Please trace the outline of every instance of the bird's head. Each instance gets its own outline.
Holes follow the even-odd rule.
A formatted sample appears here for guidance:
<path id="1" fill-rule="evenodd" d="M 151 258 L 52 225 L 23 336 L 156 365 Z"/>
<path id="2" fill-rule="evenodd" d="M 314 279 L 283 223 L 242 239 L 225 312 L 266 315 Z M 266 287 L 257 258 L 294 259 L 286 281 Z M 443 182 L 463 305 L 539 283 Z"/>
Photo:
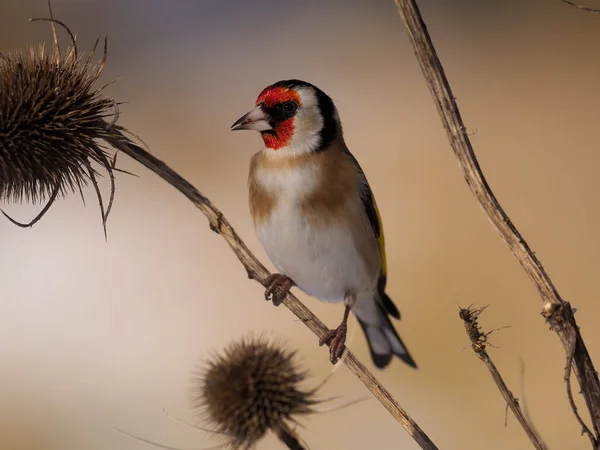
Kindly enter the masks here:
<path id="1" fill-rule="evenodd" d="M 314 85 L 300 80 L 283 80 L 267 87 L 258 95 L 255 108 L 240 118 L 232 125 L 231 130 L 253 130 L 261 132 L 266 148 L 291 155 L 315 152 L 326 149 L 336 136 L 341 136 L 341 126 L 336 109 L 331 98 Z"/>

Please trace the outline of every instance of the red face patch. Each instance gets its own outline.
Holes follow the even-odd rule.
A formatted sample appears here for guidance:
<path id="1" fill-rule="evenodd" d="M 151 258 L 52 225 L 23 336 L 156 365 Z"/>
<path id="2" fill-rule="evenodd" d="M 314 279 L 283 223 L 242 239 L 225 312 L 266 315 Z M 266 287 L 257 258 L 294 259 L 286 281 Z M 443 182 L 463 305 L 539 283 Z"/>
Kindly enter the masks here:
<path id="1" fill-rule="evenodd" d="M 295 118 L 294 117 L 275 123 L 272 131 L 263 132 L 262 135 L 265 146 L 270 149 L 277 150 L 288 145 L 293 137 L 295 126 Z M 300 107 L 300 95 L 294 90 L 282 87 L 266 87 L 259 95 L 256 101 L 256 105 L 263 104 L 266 110 L 273 108 L 288 101 L 295 101 Z"/>
<path id="2" fill-rule="evenodd" d="M 294 133 L 295 126 L 294 123 L 294 118 L 290 118 L 275 125 L 272 131 L 263 132 L 262 135 L 265 146 L 273 150 L 277 150 L 288 145 L 289 144 Z"/>
<path id="3" fill-rule="evenodd" d="M 267 87 L 260 93 L 256 101 L 257 106 L 262 102 L 266 108 L 270 108 L 287 101 L 294 100 L 300 107 L 300 98 L 299 94 L 295 91 L 287 88 L 281 87 Z"/>

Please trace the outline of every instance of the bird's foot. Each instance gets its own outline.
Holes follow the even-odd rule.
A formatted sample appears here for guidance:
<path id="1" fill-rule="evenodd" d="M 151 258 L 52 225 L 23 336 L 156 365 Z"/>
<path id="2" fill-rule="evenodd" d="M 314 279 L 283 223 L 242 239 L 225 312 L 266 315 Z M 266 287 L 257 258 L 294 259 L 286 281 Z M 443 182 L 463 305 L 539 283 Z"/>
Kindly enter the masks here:
<path id="1" fill-rule="evenodd" d="M 318 341 L 320 346 L 327 344 L 330 350 L 330 360 L 332 364 L 336 363 L 342 355 L 345 348 L 345 343 L 347 332 L 347 325 L 342 323 L 335 329 L 330 330 L 324 334 L 322 338 Z"/>
<path id="2" fill-rule="evenodd" d="M 343 320 L 338 327 L 327 332 L 319 339 L 319 346 L 327 344 L 330 350 L 330 360 L 332 364 L 336 363 L 342 355 L 345 348 L 345 343 L 347 335 L 347 322 L 350 309 L 347 305 L 346 307 Z"/>
<path id="3" fill-rule="evenodd" d="M 268 276 L 264 283 L 265 289 L 265 297 L 266 301 L 271 300 L 275 306 L 279 306 L 294 283 L 290 278 L 282 274 L 276 273 Z"/>

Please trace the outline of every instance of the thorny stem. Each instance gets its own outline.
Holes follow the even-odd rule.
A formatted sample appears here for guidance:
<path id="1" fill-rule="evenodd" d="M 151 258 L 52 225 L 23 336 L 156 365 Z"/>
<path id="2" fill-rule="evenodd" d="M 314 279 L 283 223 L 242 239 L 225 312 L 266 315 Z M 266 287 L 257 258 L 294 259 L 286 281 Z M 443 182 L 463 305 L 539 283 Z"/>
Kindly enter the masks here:
<path id="1" fill-rule="evenodd" d="M 575 350 L 573 358 L 573 367 L 589 412 L 595 433 L 587 433 L 595 449 L 600 442 L 600 381 L 573 316 L 570 304 L 561 298 L 541 263 L 498 202 L 482 173 L 453 94 L 418 7 L 415 0 L 395 0 L 398 11 L 413 46 L 415 54 L 437 108 L 451 145 L 468 185 L 491 222 L 520 263 L 525 271 L 535 284 L 543 301 L 543 315 L 550 326 L 558 335 L 568 357 L 572 347 L 571 342 L 575 340 Z"/>
<path id="2" fill-rule="evenodd" d="M 264 266 L 252 253 L 238 235 L 229 222 L 214 204 L 186 180 L 163 162 L 127 139 L 118 130 L 114 130 L 106 139 L 109 144 L 126 154 L 155 173 L 178 190 L 185 196 L 208 218 L 211 229 L 222 236 L 245 268 L 249 278 L 253 279 L 264 285 L 267 278 L 270 274 Z M 438 450 L 435 445 L 418 425 L 400 405 L 392 395 L 358 359 L 353 353 L 348 350 L 343 360 L 344 364 L 358 377 L 372 394 L 390 413 L 422 448 L 428 450 Z M 294 314 L 320 339 L 329 329 L 305 306 L 293 294 L 288 293 L 282 303 Z"/>

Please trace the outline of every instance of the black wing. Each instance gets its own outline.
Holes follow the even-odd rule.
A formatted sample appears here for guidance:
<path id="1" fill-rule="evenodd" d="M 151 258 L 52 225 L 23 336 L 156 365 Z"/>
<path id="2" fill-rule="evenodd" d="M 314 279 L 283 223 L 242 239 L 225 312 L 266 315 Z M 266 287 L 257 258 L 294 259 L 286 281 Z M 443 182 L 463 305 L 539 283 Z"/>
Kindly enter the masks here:
<path id="1" fill-rule="evenodd" d="M 378 291 L 380 295 L 382 303 L 386 311 L 394 317 L 399 319 L 400 315 L 399 311 L 387 294 L 385 294 L 385 290 L 387 279 L 387 265 L 385 249 L 385 241 L 382 223 L 373 192 L 363 171 L 355 157 L 354 157 L 346 147 L 345 152 L 349 156 L 356 167 L 361 181 L 360 192 L 362 204 L 374 234 L 378 242 L 381 259 L 381 270 L 378 282 Z"/>

